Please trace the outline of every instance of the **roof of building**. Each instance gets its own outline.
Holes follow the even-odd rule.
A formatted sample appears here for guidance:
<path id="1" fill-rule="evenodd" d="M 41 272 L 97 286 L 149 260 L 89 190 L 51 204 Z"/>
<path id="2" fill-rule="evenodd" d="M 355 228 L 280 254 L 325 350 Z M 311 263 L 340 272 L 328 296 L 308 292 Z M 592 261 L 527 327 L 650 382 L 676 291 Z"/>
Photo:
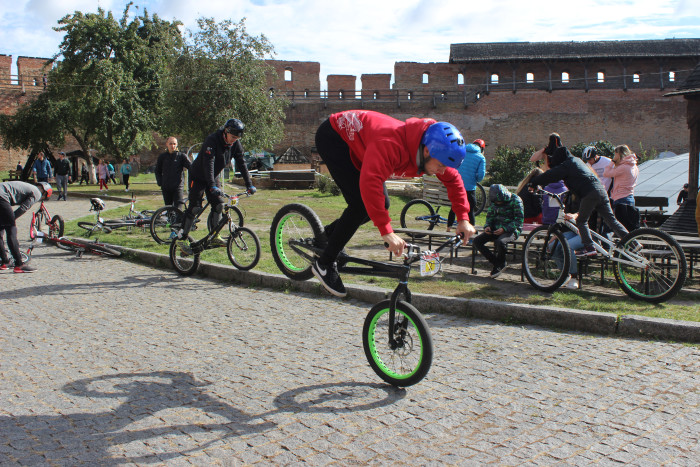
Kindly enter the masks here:
<path id="1" fill-rule="evenodd" d="M 634 191 L 635 198 L 640 197 L 644 197 L 657 198 L 662 197 L 668 199 L 668 204 L 664 211 L 664 215 L 672 215 L 678 208 L 676 203 L 676 199 L 684 183 L 688 183 L 689 159 L 689 153 L 671 157 L 659 158 L 647 161 L 639 165 L 639 174 Z M 639 206 L 641 210 L 654 210 L 651 208 L 646 208 Z"/>
<path id="2" fill-rule="evenodd" d="M 583 59 L 634 58 L 661 57 L 700 57 L 700 39 L 664 39 L 662 40 L 604 41 L 568 42 L 510 42 L 488 43 L 471 43 L 451 44 L 449 61 L 453 63 L 462 62 L 476 62 L 508 60 Z"/>
<path id="3" fill-rule="evenodd" d="M 691 73 L 685 81 L 678 87 L 676 91 L 665 94 L 665 96 L 683 95 L 690 94 L 700 93 L 700 65 L 698 65 Z"/>

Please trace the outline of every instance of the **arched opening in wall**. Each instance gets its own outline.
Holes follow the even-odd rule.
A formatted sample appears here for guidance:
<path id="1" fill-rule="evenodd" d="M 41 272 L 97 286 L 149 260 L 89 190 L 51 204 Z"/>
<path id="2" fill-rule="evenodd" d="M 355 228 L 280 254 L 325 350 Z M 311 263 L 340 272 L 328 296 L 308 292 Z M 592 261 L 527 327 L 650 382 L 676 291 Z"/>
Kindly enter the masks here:
<path id="1" fill-rule="evenodd" d="M 422 76 L 422 83 L 425 84 L 429 84 L 430 80 L 430 75 L 428 72 L 424 72 Z"/>
<path id="2" fill-rule="evenodd" d="M 567 72 L 562 72 L 561 79 L 562 84 L 568 84 L 569 82 L 569 73 Z"/>
<path id="3" fill-rule="evenodd" d="M 338 93 L 338 98 L 340 99 L 344 99 L 345 95 L 344 91 L 343 90 L 339 90 Z"/>
<path id="4" fill-rule="evenodd" d="M 440 97 L 442 101 L 446 101 L 447 99 L 447 93 L 446 91 L 442 91 L 440 95 Z"/>
<path id="5" fill-rule="evenodd" d="M 668 76 L 668 81 L 671 82 L 675 82 L 676 73 L 673 71 L 669 71 Z"/>
<path id="6" fill-rule="evenodd" d="M 632 76 L 632 82 L 635 84 L 639 84 L 640 82 L 640 74 L 638 73 L 634 73 Z"/>
<path id="7" fill-rule="evenodd" d="M 378 91 L 374 91 L 373 94 L 373 99 L 375 100 L 379 99 L 379 93 Z"/>
<path id="8" fill-rule="evenodd" d="M 38 80 L 37 78 L 33 78 L 33 84 L 34 86 L 38 86 L 39 85 Z"/>
<path id="9" fill-rule="evenodd" d="M 274 98 L 275 91 L 273 87 L 270 87 L 268 91 L 268 97 L 270 98 Z"/>
<path id="10" fill-rule="evenodd" d="M 526 81 L 529 85 L 530 84 L 534 83 L 534 74 L 535 73 L 530 72 L 526 73 Z"/>
<path id="11" fill-rule="evenodd" d="M 285 82 L 291 82 L 292 80 L 292 69 L 290 68 L 286 68 L 284 71 L 284 78 Z"/>
<path id="12" fill-rule="evenodd" d="M 310 91 L 307 89 L 305 89 L 304 92 L 304 98 L 308 98 L 310 94 Z"/>
<path id="13" fill-rule="evenodd" d="M 407 98 L 408 100 L 412 100 L 413 96 L 413 91 L 408 91 L 407 94 Z"/>
<path id="14" fill-rule="evenodd" d="M 498 84 L 499 82 L 499 75 L 495 73 L 494 73 L 492 74 L 491 75 L 491 84 Z"/>
<path id="15" fill-rule="evenodd" d="M 597 74 L 597 82 L 600 83 L 604 83 L 605 81 L 605 74 L 603 71 L 599 71 Z"/>
<path id="16" fill-rule="evenodd" d="M 458 73 L 457 76 L 457 84 L 459 85 L 463 85 L 464 83 L 464 74 L 462 73 Z"/>

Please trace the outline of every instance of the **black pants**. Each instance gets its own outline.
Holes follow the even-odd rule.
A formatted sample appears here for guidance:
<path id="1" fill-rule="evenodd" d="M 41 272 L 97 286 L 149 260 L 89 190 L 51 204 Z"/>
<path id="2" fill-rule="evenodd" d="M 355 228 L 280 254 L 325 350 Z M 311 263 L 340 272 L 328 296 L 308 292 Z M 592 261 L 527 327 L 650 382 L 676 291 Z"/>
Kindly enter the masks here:
<path id="1" fill-rule="evenodd" d="M 125 187 L 128 191 L 129 187 L 129 184 L 130 174 L 122 174 L 123 179 Z"/>
<path id="2" fill-rule="evenodd" d="M 517 236 L 513 233 L 505 233 L 498 235 L 483 232 L 474 238 L 473 245 L 493 266 L 501 266 L 505 265 L 506 261 L 507 244 L 516 240 Z M 494 243 L 495 254 L 487 248 L 484 244 L 491 241 Z"/>
<path id="3" fill-rule="evenodd" d="M 7 239 L 7 245 L 15 261 L 15 266 L 20 266 L 23 264 L 18 240 L 16 223 L 12 206 L 6 201 L 0 199 L 0 259 L 3 264 L 9 263 L 9 258 L 7 255 L 5 244 L 2 233 L 5 232 Z"/>
<path id="4" fill-rule="evenodd" d="M 471 225 L 475 227 L 475 217 L 473 213 L 476 202 L 475 194 L 475 190 L 473 191 L 466 191 L 468 201 L 470 208 L 468 215 L 468 220 Z M 447 219 L 448 227 L 452 227 L 452 225 L 455 221 L 456 215 L 452 209 L 450 209 Z"/>
<path id="5" fill-rule="evenodd" d="M 194 220 L 196 216 L 200 211 L 202 207 L 202 199 L 205 194 L 210 205 L 211 211 L 208 220 L 208 227 L 211 232 L 219 223 L 222 216 L 223 205 L 225 200 L 205 189 L 207 184 L 191 178 L 189 188 L 189 203 L 188 207 L 185 211 L 185 219 L 183 229 L 185 238 L 191 229 Z"/>
<path id="6" fill-rule="evenodd" d="M 184 192 L 183 187 L 179 187 L 174 190 L 167 190 L 162 187 L 162 194 L 165 205 L 172 205 L 176 207 L 181 210 L 183 210 L 185 205 L 184 198 Z M 201 194 L 200 199 L 201 201 Z"/>
<path id="7" fill-rule="evenodd" d="M 359 181 L 361 172 L 351 162 L 349 146 L 332 127 L 328 119 L 318 128 L 315 139 L 316 148 L 348 205 L 339 218 L 327 226 L 325 230 L 328 237 L 328 244 L 318 261 L 323 264 L 328 264 L 336 260 L 338 255 L 360 227 L 370 219 L 361 196 Z M 389 196 L 384 185 L 385 207 L 389 208 Z"/>

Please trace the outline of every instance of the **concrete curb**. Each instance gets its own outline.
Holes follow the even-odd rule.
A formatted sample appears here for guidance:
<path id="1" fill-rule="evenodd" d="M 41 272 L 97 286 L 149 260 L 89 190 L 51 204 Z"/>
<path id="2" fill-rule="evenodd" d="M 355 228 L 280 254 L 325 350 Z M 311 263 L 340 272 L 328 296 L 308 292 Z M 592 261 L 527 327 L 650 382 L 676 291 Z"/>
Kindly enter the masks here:
<path id="1" fill-rule="evenodd" d="M 619 320 L 615 314 L 572 309 L 509 303 L 478 299 L 468 299 L 427 294 L 412 293 L 412 304 L 423 313 L 446 313 L 493 321 L 535 325 L 559 329 L 636 338 L 649 338 L 694 343 L 700 343 L 700 323 L 658 318 L 651 318 L 634 315 L 622 315 Z M 317 281 L 294 281 L 283 275 L 252 271 L 241 271 L 232 266 L 203 262 L 199 265 L 198 275 L 217 280 L 276 290 L 291 290 L 323 295 L 327 295 Z M 349 298 L 373 304 L 390 297 L 392 291 L 376 287 L 346 284 Z M 165 255 L 127 248 L 116 245 L 109 245 L 122 251 L 129 259 L 160 268 L 171 269 L 169 257 Z"/>

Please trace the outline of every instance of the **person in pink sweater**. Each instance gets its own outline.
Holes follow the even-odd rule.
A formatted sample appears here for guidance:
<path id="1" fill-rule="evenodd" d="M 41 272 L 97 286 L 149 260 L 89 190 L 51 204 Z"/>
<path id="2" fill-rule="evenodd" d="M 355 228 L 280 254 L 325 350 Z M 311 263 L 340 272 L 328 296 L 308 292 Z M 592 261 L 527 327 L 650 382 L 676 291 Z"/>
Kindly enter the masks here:
<path id="1" fill-rule="evenodd" d="M 613 163 L 608 165 L 603 172 L 603 176 L 613 178 L 613 186 L 610 198 L 611 197 L 613 209 L 617 204 L 635 205 L 634 195 L 634 191 L 639 173 L 636 156 L 627 145 L 619 145 L 614 149 Z"/>

